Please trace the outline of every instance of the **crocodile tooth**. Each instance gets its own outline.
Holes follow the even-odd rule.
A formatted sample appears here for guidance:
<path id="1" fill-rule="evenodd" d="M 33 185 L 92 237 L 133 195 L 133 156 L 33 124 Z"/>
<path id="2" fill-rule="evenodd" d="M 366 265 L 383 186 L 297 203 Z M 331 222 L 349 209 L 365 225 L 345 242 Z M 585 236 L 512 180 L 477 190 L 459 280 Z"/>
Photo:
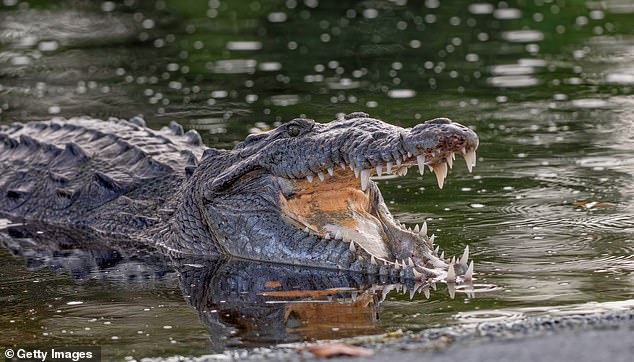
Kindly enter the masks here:
<path id="1" fill-rule="evenodd" d="M 354 167 L 352 163 L 352 161 L 349 165 L 350 170 L 353 171 L 354 171 L 355 168 Z"/>
<path id="2" fill-rule="evenodd" d="M 424 174 L 424 163 L 425 159 L 424 155 L 418 155 L 417 158 L 417 162 L 419 170 L 419 174 L 422 175 Z"/>
<path id="3" fill-rule="evenodd" d="M 356 252 L 356 249 L 354 241 L 351 241 L 350 243 L 349 250 L 354 253 Z"/>
<path id="4" fill-rule="evenodd" d="M 356 302 L 358 296 L 358 292 L 357 291 L 353 291 L 352 293 L 351 291 L 351 298 L 353 302 Z"/>
<path id="5" fill-rule="evenodd" d="M 312 175 L 307 175 L 306 178 L 309 183 L 312 183 L 313 181 L 313 175 L 311 174 Z"/>
<path id="6" fill-rule="evenodd" d="M 460 264 L 467 266 L 469 254 L 469 246 L 467 245 L 464 250 L 462 257 L 460 259 Z"/>
<path id="7" fill-rule="evenodd" d="M 435 291 L 437 290 L 437 286 L 435 282 L 433 282 L 430 284 L 432 289 Z"/>
<path id="8" fill-rule="evenodd" d="M 320 180 L 323 181 L 325 180 L 325 176 L 322 172 L 318 172 L 317 174 Z"/>
<path id="9" fill-rule="evenodd" d="M 386 166 L 387 173 L 390 174 L 392 173 L 392 163 L 391 161 L 387 161 Z"/>
<path id="10" fill-rule="evenodd" d="M 371 171 L 366 169 L 362 169 L 361 172 L 360 176 L 361 178 L 361 185 L 362 191 L 366 191 L 369 181 Z"/>
<path id="11" fill-rule="evenodd" d="M 399 262 L 397 258 L 394 263 L 395 264 L 395 268 L 398 270 L 399 269 L 401 269 L 401 264 L 400 266 Z"/>
<path id="12" fill-rule="evenodd" d="M 324 236 L 325 241 L 326 240 L 330 240 L 331 238 L 330 233 L 326 233 Z"/>
<path id="13" fill-rule="evenodd" d="M 371 259 L 370 260 L 371 264 L 376 265 L 377 263 L 375 258 L 374 255 L 371 255 Z"/>
<path id="14" fill-rule="evenodd" d="M 360 169 L 358 168 L 354 168 L 354 172 L 355 178 L 359 178 L 360 173 Z"/>
<path id="15" fill-rule="evenodd" d="M 445 260 L 444 259 L 444 249 L 441 253 L 440 258 L 441 259 Z"/>
<path id="16" fill-rule="evenodd" d="M 304 229 L 304 232 L 309 233 L 309 228 L 307 225 Z"/>
<path id="17" fill-rule="evenodd" d="M 376 168 L 377 175 L 380 177 L 382 174 L 382 165 L 378 165 L 374 168 Z"/>
<path id="18" fill-rule="evenodd" d="M 430 248 L 433 248 L 433 240 L 432 242 L 431 238 L 427 238 L 427 243 Z"/>
<path id="19" fill-rule="evenodd" d="M 437 245 L 435 249 L 436 256 L 437 254 L 438 256 L 439 251 L 439 247 L 441 246 Z"/>
<path id="20" fill-rule="evenodd" d="M 411 152 L 407 152 L 407 158 L 411 158 L 412 157 L 412 153 Z M 405 161 L 405 156 L 404 159 Z"/>
<path id="21" fill-rule="evenodd" d="M 341 162 L 340 164 L 340 168 L 341 167 L 343 171 L 346 171 L 346 167 L 345 163 Z"/>
<path id="22" fill-rule="evenodd" d="M 452 256 L 452 258 L 450 262 L 450 264 L 454 264 L 456 260 L 455 256 Z"/>
<path id="23" fill-rule="evenodd" d="M 428 227 L 426 221 L 424 221 L 423 225 L 422 225 L 420 233 L 423 235 L 427 235 Z"/>
<path id="24" fill-rule="evenodd" d="M 452 283 L 456 281 L 456 274 L 454 268 L 454 264 L 452 261 L 449 265 L 448 272 L 447 271 L 446 281 Z"/>
<path id="25" fill-rule="evenodd" d="M 414 266 L 414 263 L 412 258 L 410 257 L 408 257 L 408 265 L 410 266 Z"/>
<path id="26" fill-rule="evenodd" d="M 453 160 L 451 155 L 450 155 L 446 157 L 446 162 L 449 168 L 452 168 L 453 166 Z"/>
<path id="27" fill-rule="evenodd" d="M 448 292 L 451 299 L 453 299 L 455 298 L 455 294 L 456 288 L 455 283 L 448 283 L 447 286 Z"/>
<path id="28" fill-rule="evenodd" d="M 453 152 L 451 152 L 451 155 L 452 161 L 455 160 L 455 153 Z"/>
<path id="29" fill-rule="evenodd" d="M 463 156 L 465 160 L 467 168 L 469 172 L 472 172 L 472 168 L 475 166 L 476 160 L 476 156 L 475 149 L 468 151 L 463 151 Z"/>
<path id="30" fill-rule="evenodd" d="M 444 184 L 444 182 L 447 172 L 447 165 L 446 163 L 442 163 L 433 167 L 435 175 L 436 175 L 438 185 L 440 189 L 442 189 Z"/>
<path id="31" fill-rule="evenodd" d="M 336 230 L 338 231 L 335 234 L 335 239 L 338 240 L 342 240 L 342 234 L 340 230 Z"/>
<path id="32" fill-rule="evenodd" d="M 407 228 L 407 232 L 408 231 L 412 232 L 412 228 L 408 226 Z"/>
<path id="33" fill-rule="evenodd" d="M 410 300 L 413 300 L 415 294 L 415 290 L 414 288 L 410 290 L 409 293 Z"/>
<path id="34" fill-rule="evenodd" d="M 398 157 L 396 160 L 396 164 L 397 166 L 401 166 L 402 162 Z"/>
<path id="35" fill-rule="evenodd" d="M 419 280 L 423 280 L 422 279 L 423 274 L 415 269 L 416 268 L 412 268 L 413 273 L 415 277 L 415 279 Z"/>
<path id="36" fill-rule="evenodd" d="M 431 238 L 430 236 L 430 243 L 433 244 L 435 240 L 435 234 L 432 234 Z"/>
<path id="37" fill-rule="evenodd" d="M 464 279 L 467 281 L 472 280 L 473 276 L 474 268 L 474 264 L 473 259 L 470 263 L 468 268 L 464 275 Z"/>
<path id="38" fill-rule="evenodd" d="M 387 288 L 384 288 L 382 291 L 381 302 L 384 302 L 388 294 L 391 290 Z"/>
<path id="39" fill-rule="evenodd" d="M 334 171 L 332 167 L 328 167 L 327 170 L 328 173 L 331 177 L 334 176 Z"/>
<path id="40" fill-rule="evenodd" d="M 430 291 L 429 286 L 428 288 L 427 286 L 423 288 L 423 293 L 426 299 L 429 299 L 430 297 Z"/>
<path id="41" fill-rule="evenodd" d="M 420 231 L 420 229 L 419 224 L 416 224 L 413 230 L 415 233 L 419 233 Z"/>

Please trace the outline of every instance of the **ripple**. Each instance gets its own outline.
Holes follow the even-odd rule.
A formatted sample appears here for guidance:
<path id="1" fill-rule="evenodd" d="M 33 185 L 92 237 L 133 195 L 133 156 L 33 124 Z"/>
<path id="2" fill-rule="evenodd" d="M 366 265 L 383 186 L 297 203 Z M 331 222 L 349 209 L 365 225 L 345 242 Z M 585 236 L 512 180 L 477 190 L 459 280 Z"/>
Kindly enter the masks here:
<path id="1" fill-rule="evenodd" d="M 478 283 L 474 283 L 472 284 L 461 284 L 455 286 L 455 291 L 459 293 L 472 294 L 488 293 L 501 290 L 504 288 L 494 284 Z"/>
<path id="2" fill-rule="evenodd" d="M 534 67 L 517 64 L 504 64 L 502 65 L 496 65 L 491 67 L 490 70 L 493 75 L 505 76 L 526 75 L 532 74 L 535 72 Z"/>
<path id="3" fill-rule="evenodd" d="M 628 0 L 607 0 L 602 3 L 606 10 L 612 13 L 625 14 L 634 13 L 634 4 Z"/>
<path id="4" fill-rule="evenodd" d="M 608 73 L 605 77 L 605 82 L 607 83 L 625 85 L 629 85 L 634 84 L 634 74 L 622 73 Z"/>
<path id="5" fill-rule="evenodd" d="M 460 312 L 453 317 L 458 321 L 464 324 L 472 324 L 486 322 L 495 322 L 504 321 L 519 320 L 525 318 L 525 314 L 519 311 L 511 310 L 481 310 L 477 311 L 465 312 Z"/>
<path id="6" fill-rule="evenodd" d="M 600 99 L 590 98 L 587 98 L 583 99 L 578 99 L 572 100 L 571 104 L 576 107 L 581 108 L 603 108 L 609 106 L 609 104 L 607 101 Z"/>
<path id="7" fill-rule="evenodd" d="M 491 85 L 495 87 L 508 87 L 512 88 L 519 87 L 525 87 L 534 86 L 539 84 L 539 80 L 537 78 L 529 76 L 499 76 L 495 77 L 491 77 L 486 80 Z"/>
<path id="8" fill-rule="evenodd" d="M 226 60 L 221 60 L 217 61 L 211 65 L 211 70 L 213 73 L 224 74 L 230 74 L 253 73 L 257 64 L 256 60 L 250 59 L 228 59 Z"/>
<path id="9" fill-rule="evenodd" d="M 270 100 L 274 105 L 281 106 L 288 106 L 295 105 L 299 103 L 300 99 L 298 95 L 292 95 L 288 94 L 290 95 L 279 95 L 271 96 Z"/>

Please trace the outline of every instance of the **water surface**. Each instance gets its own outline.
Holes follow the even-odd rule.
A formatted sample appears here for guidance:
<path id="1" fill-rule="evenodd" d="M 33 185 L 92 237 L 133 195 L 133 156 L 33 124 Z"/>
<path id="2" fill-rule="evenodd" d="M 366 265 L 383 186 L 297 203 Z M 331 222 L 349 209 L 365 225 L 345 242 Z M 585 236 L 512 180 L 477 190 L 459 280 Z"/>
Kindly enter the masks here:
<path id="1" fill-rule="evenodd" d="M 401 286 L 364 285 L 348 280 L 339 282 L 355 287 L 323 293 L 262 295 L 262 290 L 245 288 L 243 302 L 223 307 L 228 301 L 206 295 L 208 305 L 192 301 L 193 292 L 176 277 L 197 266 L 168 266 L 140 261 L 86 266 L 59 255 L 58 264 L 13 256 L 10 248 L 0 250 L 1 346 L 22 344 L 99 344 L 112 357 L 205 353 L 238 346 L 377 333 L 398 329 L 414 329 L 497 320 L 632 307 L 634 296 L 634 30 L 634 7 L 627 1 L 511 0 L 497 3 L 478 1 L 369 1 L 357 3 L 305 0 L 235 2 L 153 1 L 60 2 L 4 0 L 0 13 L 0 123 L 86 115 L 101 118 L 143 115 L 153 129 L 177 119 L 187 129 L 197 129 L 210 147 L 230 147 L 250 133 L 302 115 L 326 122 L 341 113 L 362 111 L 405 127 L 442 115 L 475 128 L 481 138 L 477 166 L 471 175 L 459 160 L 440 192 L 433 176 L 410 173 L 408 177 L 378 182 L 392 211 L 401 222 L 412 225 L 426 220 L 442 248 L 450 255 L 459 254 L 469 244 L 476 263 L 478 293 L 472 298 L 458 291 L 452 300 L 444 284 L 430 294 L 402 292 Z M 204 279 L 217 284 L 216 297 L 229 290 L 230 265 Z M 327 287 L 321 279 L 309 285 Z"/>

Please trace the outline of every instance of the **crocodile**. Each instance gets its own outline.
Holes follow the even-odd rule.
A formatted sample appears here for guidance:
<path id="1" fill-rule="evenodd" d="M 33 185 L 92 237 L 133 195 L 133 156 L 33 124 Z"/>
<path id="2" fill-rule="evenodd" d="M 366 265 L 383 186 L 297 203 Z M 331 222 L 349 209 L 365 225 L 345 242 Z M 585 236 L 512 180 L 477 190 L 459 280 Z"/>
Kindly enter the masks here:
<path id="1" fill-rule="evenodd" d="M 426 166 L 433 172 L 441 189 L 457 153 L 463 156 L 470 172 L 475 163 L 479 137 L 469 128 L 445 118 L 436 118 L 406 129 L 356 111 L 324 124 L 305 118 L 296 118 L 269 131 L 249 135 L 232 149 L 219 149 L 206 147 L 196 130 L 184 131 L 182 126 L 173 122 L 159 130 L 149 129 L 142 118 L 98 120 L 86 117 L 22 123 L 0 126 L 0 215 L 18 223 L 43 223 L 99 238 L 107 244 L 142 245 L 171 256 L 188 255 L 261 261 L 399 277 L 405 279 L 459 282 L 472 280 L 473 265 L 467 246 L 461 256 L 446 259 L 427 232 L 427 223 L 410 228 L 400 223 L 391 215 L 374 178 L 404 176 L 414 166 L 422 176 Z"/>

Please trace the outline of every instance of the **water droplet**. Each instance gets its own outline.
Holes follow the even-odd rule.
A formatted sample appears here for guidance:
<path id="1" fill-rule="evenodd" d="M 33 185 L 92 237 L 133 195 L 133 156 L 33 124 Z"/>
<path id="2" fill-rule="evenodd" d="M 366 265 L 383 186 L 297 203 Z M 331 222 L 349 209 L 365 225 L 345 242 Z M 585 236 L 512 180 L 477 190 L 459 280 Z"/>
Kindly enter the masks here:
<path id="1" fill-rule="evenodd" d="M 390 98 L 411 98 L 415 96 L 416 96 L 416 94 L 415 90 L 409 89 L 393 89 L 388 91 L 387 96 Z"/>
<path id="2" fill-rule="evenodd" d="M 542 32 L 535 30 L 516 30 L 514 31 L 506 31 L 501 33 L 501 37 L 505 40 L 512 42 L 528 43 L 529 42 L 538 42 L 544 40 L 544 35 Z"/>
<path id="3" fill-rule="evenodd" d="M 38 44 L 38 48 L 39 50 L 44 52 L 53 51 L 57 50 L 59 46 L 58 42 L 54 40 L 50 40 L 52 41 L 42 41 Z"/>
<path id="4" fill-rule="evenodd" d="M 249 51 L 258 50 L 262 48 L 262 43 L 258 41 L 229 41 L 231 42 L 227 42 L 226 47 L 228 50 L 239 51 Z"/>
<path id="5" fill-rule="evenodd" d="M 363 10 L 362 15 L 367 19 L 373 19 L 377 17 L 378 15 L 378 10 L 372 8 L 368 8 L 368 9 Z"/>
<path id="6" fill-rule="evenodd" d="M 494 18 L 502 20 L 506 20 L 517 19 L 521 18 L 522 13 L 519 9 L 513 8 L 504 8 L 502 9 L 496 9 L 493 13 Z"/>
<path id="7" fill-rule="evenodd" d="M 288 18 L 286 13 L 282 12 L 273 12 L 269 14 L 267 18 L 269 22 L 274 23 L 281 23 L 286 21 L 287 19 Z"/>
<path id="8" fill-rule="evenodd" d="M 486 3 L 476 3 L 469 5 L 469 9 L 468 7 L 469 12 L 475 15 L 479 15 L 490 14 L 494 11 L 494 7 L 492 4 Z"/>

